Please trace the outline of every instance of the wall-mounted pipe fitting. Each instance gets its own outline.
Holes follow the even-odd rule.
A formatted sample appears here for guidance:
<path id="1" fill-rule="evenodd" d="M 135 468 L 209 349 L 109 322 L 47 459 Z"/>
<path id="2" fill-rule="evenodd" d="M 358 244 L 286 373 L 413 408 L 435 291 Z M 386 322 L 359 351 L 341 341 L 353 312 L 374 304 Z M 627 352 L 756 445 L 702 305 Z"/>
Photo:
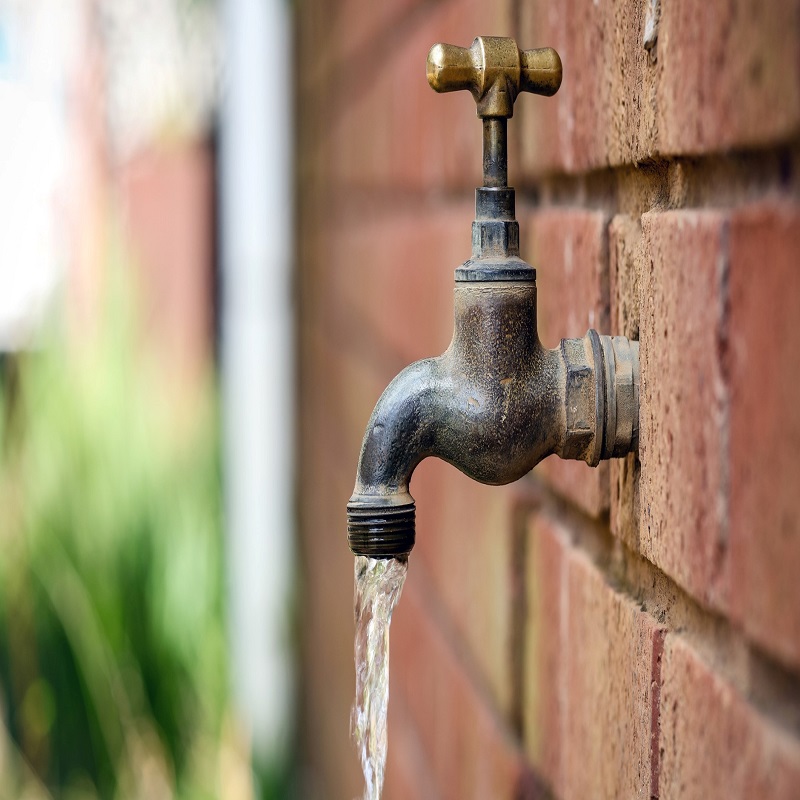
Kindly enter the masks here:
<path id="1" fill-rule="evenodd" d="M 594 330 L 590 330 L 583 339 L 563 339 L 560 348 L 566 367 L 564 403 L 566 419 L 565 445 L 556 451 L 561 458 L 583 460 L 595 467 L 601 460 L 624 455 L 638 449 L 639 367 L 639 344 L 626 338 L 600 335 Z"/>
<path id="2" fill-rule="evenodd" d="M 513 40 L 480 36 L 469 50 L 435 44 L 428 59 L 428 80 L 436 91 L 471 90 L 484 123 L 484 186 L 476 191 L 476 216 L 472 232 L 472 257 L 456 270 L 454 336 L 444 355 L 414 363 L 401 372 L 386 389 L 374 409 L 363 440 L 354 493 L 348 504 L 348 541 L 354 554 L 388 558 L 409 554 L 415 539 L 415 504 L 408 490 L 414 469 L 425 457 L 440 457 L 480 483 L 499 485 L 518 480 L 549 454 L 597 465 L 603 459 L 620 456 L 638 449 L 639 381 L 638 343 L 589 331 L 583 339 L 565 339 L 553 350 L 544 348 L 538 338 L 536 310 L 536 270 L 519 257 L 519 228 L 515 216 L 514 190 L 506 185 L 505 123 L 519 90 L 553 94 L 560 84 L 561 61 L 552 49 L 521 53 Z"/>

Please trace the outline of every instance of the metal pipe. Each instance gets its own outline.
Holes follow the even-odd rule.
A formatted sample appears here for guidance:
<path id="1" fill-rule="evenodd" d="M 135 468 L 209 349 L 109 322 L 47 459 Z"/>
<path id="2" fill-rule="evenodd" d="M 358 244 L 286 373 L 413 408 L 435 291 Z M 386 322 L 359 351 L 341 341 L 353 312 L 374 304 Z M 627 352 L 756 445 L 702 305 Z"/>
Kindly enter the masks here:
<path id="1" fill-rule="evenodd" d="M 483 187 L 504 188 L 508 186 L 507 156 L 507 119 L 503 117 L 483 118 Z"/>

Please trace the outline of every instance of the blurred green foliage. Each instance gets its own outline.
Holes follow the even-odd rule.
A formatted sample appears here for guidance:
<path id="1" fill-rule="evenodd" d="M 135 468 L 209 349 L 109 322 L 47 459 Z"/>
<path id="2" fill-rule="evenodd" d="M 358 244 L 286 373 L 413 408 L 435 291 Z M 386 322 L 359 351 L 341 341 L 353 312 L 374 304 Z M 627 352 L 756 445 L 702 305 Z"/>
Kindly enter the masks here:
<path id="1" fill-rule="evenodd" d="M 223 565 L 217 419 L 212 389 L 177 400 L 158 370 L 148 366 L 122 313 L 105 331 L 98 346 L 73 352 L 62 344 L 5 363 L 0 388 L 0 717 L 0 797 L 135 798 L 247 797 L 246 780 L 235 778 L 247 762 L 230 716 L 223 600 Z"/>

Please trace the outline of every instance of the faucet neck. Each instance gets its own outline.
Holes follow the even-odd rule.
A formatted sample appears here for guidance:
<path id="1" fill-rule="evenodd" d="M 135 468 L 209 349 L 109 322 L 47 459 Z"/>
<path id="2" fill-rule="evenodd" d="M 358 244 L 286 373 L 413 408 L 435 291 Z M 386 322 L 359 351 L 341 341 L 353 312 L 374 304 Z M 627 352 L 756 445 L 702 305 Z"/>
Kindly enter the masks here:
<path id="1" fill-rule="evenodd" d="M 484 186 L 476 189 L 476 214 L 472 226 L 472 257 L 456 270 L 455 277 L 457 283 L 482 282 L 518 282 L 535 283 L 536 270 L 519 257 L 519 225 L 515 218 L 515 190 L 506 186 Z"/>
<path id="2" fill-rule="evenodd" d="M 484 379 L 487 374 L 502 378 L 520 374 L 520 370 L 535 370 L 538 366 L 537 354 L 542 350 L 537 331 L 536 286 L 535 281 L 525 282 L 481 282 L 470 281 L 457 283 L 454 292 L 454 333 L 451 348 L 456 360 L 467 374 L 473 373 Z"/>

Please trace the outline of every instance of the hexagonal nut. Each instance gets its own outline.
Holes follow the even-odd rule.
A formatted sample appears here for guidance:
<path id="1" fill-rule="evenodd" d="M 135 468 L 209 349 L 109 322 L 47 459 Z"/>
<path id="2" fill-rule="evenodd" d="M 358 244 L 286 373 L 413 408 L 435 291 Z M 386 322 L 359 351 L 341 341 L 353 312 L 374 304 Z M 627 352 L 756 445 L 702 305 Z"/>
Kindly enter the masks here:
<path id="1" fill-rule="evenodd" d="M 588 336 L 582 339 L 565 339 L 560 343 L 566 370 L 565 404 L 566 426 L 565 442 L 562 454 L 563 458 L 583 460 L 592 465 L 596 465 L 599 460 L 597 397 L 597 379 L 594 366 L 595 360 L 591 342 Z"/>
<path id="2" fill-rule="evenodd" d="M 473 258 L 495 258 L 519 255 L 519 226 L 517 221 L 513 220 L 508 221 L 500 220 L 475 220 L 472 227 L 472 250 Z"/>

